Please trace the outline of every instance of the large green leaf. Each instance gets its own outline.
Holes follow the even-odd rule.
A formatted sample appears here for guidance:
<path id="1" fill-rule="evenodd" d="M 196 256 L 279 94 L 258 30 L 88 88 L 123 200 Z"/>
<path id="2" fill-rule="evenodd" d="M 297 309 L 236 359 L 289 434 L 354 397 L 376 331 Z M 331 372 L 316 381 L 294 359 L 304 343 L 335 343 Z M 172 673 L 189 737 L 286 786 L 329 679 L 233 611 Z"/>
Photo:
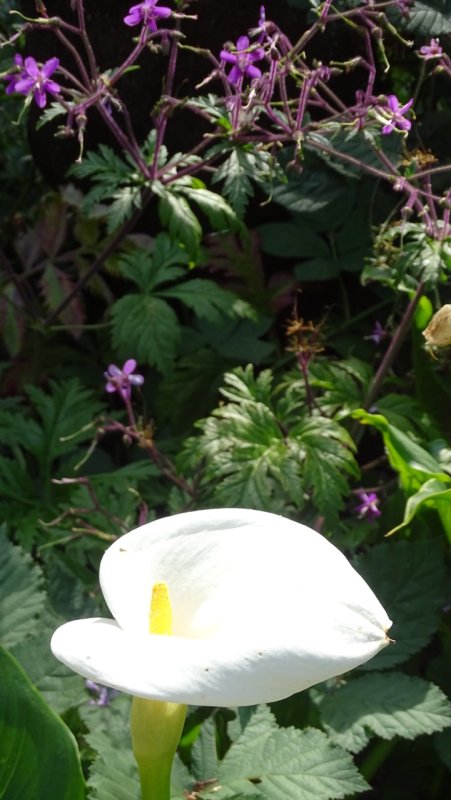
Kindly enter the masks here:
<path id="1" fill-rule="evenodd" d="M 446 578 L 443 546 L 440 539 L 429 539 L 425 541 L 394 541 L 383 543 L 354 559 L 355 567 L 373 589 L 395 624 L 389 631 L 396 643 L 385 648 L 373 659 L 365 665 L 362 669 L 383 669 L 401 663 L 427 645 L 438 628 L 441 607 L 445 601 L 446 593 Z"/>
<path id="2" fill-rule="evenodd" d="M 298 220 L 285 222 L 275 222 L 262 225 L 258 229 L 263 251 L 273 255 L 288 258 L 308 258 L 330 255 L 330 250 L 325 240 L 309 225 Z"/>
<path id="3" fill-rule="evenodd" d="M 46 598 L 42 588 L 43 580 L 41 570 L 21 548 L 10 543 L 3 527 L 0 531 L 0 640 L 4 646 L 11 647 L 34 633 L 38 618 L 42 613 Z"/>
<path id="4" fill-rule="evenodd" d="M 449 480 L 445 483 L 442 481 L 432 478 L 424 483 L 418 491 L 408 499 L 406 504 L 403 521 L 391 529 L 386 535 L 391 535 L 410 524 L 417 513 L 423 506 L 427 508 L 435 509 L 440 512 L 442 509 L 446 514 L 451 498 L 451 481 Z"/>
<path id="5" fill-rule="evenodd" d="M 175 357 L 180 337 L 180 329 L 177 317 L 172 308 L 162 299 L 146 295 L 129 294 L 117 301 L 112 308 L 113 329 L 112 334 L 113 344 L 124 358 L 129 358 L 131 353 L 139 361 L 153 365 L 163 372 L 170 368 Z"/>
<path id="6" fill-rule="evenodd" d="M 231 746 L 218 768 L 218 782 L 223 788 L 231 790 L 238 794 L 251 790 L 269 800 L 325 800 L 342 797 L 366 790 L 368 786 L 348 755 L 341 748 L 332 745 L 325 734 L 318 730 L 312 729 L 301 731 L 293 728 L 283 729 L 277 727 L 273 716 L 266 706 L 261 706 L 252 715 L 243 732 Z M 217 795 L 212 792 L 211 799 Z"/>
<path id="7" fill-rule="evenodd" d="M 355 754 L 364 748 L 371 737 L 375 735 L 387 740 L 397 736 L 409 740 L 425 734 L 430 734 L 443 730 L 451 725 L 451 703 L 437 686 L 422 679 L 395 672 L 373 673 L 353 680 L 328 694 L 320 701 L 320 711 L 322 723 L 334 742 Z"/>
<path id="8" fill-rule="evenodd" d="M 0 797 L 4 800 L 47 800 L 51 797 L 60 800 L 82 800 L 85 796 L 84 785 L 77 748 L 71 733 L 61 720 L 45 703 L 14 658 L 0 647 L 0 734 L 1 748 L 0 769 Z"/>
<path id="9" fill-rule="evenodd" d="M 237 298 L 230 292 L 217 285 L 213 281 L 200 278 L 195 278 L 167 289 L 158 291 L 159 297 L 167 297 L 179 300 L 193 310 L 197 316 L 217 324 L 226 316 L 234 316 L 234 305 Z"/>
<path id="10" fill-rule="evenodd" d="M 392 467 L 398 472 L 401 483 L 404 489 L 409 492 L 417 490 L 428 477 L 448 480 L 439 462 L 410 436 L 403 431 L 390 424 L 382 414 L 372 414 L 361 409 L 354 411 L 353 416 L 361 422 L 372 426 L 378 430 L 382 435 L 389 460 Z"/>

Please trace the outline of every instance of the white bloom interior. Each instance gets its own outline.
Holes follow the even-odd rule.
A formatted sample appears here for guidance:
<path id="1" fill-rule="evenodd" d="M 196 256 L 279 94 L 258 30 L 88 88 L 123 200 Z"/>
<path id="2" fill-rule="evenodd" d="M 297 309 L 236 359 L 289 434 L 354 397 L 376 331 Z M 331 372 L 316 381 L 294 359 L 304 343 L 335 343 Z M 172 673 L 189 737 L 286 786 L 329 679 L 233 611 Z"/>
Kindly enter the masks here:
<path id="1" fill-rule="evenodd" d="M 114 620 L 92 619 L 67 623 L 55 632 L 50 647 L 57 658 L 85 677 L 137 696 L 195 705 L 246 705 L 278 700 L 367 661 L 389 642 L 386 632 L 392 623 L 374 594 L 341 553 L 323 537 L 307 527 L 274 514 L 240 509 L 218 509 L 181 514 L 153 522 L 121 537 L 106 551 L 100 566 L 100 585 Z M 149 610 L 152 588 L 157 583 L 167 584 L 172 608 L 172 636 L 149 634 Z"/>

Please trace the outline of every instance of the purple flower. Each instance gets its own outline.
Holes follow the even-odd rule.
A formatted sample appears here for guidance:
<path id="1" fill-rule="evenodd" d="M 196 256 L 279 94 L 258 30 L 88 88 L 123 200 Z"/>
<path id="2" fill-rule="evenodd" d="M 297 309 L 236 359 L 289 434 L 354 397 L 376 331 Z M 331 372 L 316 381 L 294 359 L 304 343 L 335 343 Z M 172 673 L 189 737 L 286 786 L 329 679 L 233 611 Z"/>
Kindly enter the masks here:
<path id="1" fill-rule="evenodd" d="M 428 45 L 424 45 L 419 49 L 419 53 L 424 60 L 428 60 L 440 57 L 443 53 L 443 50 L 439 42 L 439 38 L 432 38 Z"/>
<path id="2" fill-rule="evenodd" d="M 361 503 L 353 509 L 360 519 L 366 518 L 364 519 L 372 520 L 380 516 L 381 512 L 378 507 L 379 499 L 375 492 L 368 493 L 362 490 L 357 493 Z"/>
<path id="3" fill-rule="evenodd" d="M 376 345 L 380 345 L 387 336 L 387 331 L 383 327 L 379 321 L 376 321 L 373 330 L 371 334 L 365 337 L 365 339 L 370 340 Z"/>
<path id="4" fill-rule="evenodd" d="M 261 77 L 261 70 L 254 66 L 254 62 L 261 60 L 264 56 L 264 52 L 263 48 L 259 47 L 249 50 L 250 43 L 248 36 L 241 36 L 237 41 L 235 53 L 227 50 L 221 50 L 220 57 L 224 62 L 234 64 L 227 77 L 230 84 L 237 87 L 241 85 L 242 80 L 246 76 L 252 79 Z"/>
<path id="5" fill-rule="evenodd" d="M 107 392 L 112 393 L 117 391 L 123 399 L 128 401 L 131 396 L 131 390 L 132 386 L 141 386 L 144 382 L 144 377 L 139 374 L 133 374 L 138 363 L 133 359 L 128 359 L 121 369 L 114 364 L 110 364 L 104 376 L 107 381 L 105 388 Z"/>
<path id="6" fill-rule="evenodd" d="M 61 86 L 50 78 L 59 65 L 59 59 L 55 57 L 48 60 L 40 67 L 34 58 L 30 56 L 23 59 L 18 53 L 14 59 L 16 67 L 21 68 L 20 71 L 10 73 L 4 77 L 10 82 L 6 88 L 6 94 L 18 93 L 26 95 L 33 95 L 35 101 L 39 108 L 45 108 L 47 101 L 47 93 L 54 95 L 58 95 L 61 90 Z"/>
<path id="7" fill-rule="evenodd" d="M 112 699 L 118 694 L 117 690 L 98 684 L 96 682 L 86 679 L 85 682 L 85 688 L 97 697 L 92 696 L 88 704 L 100 707 L 104 707 L 109 705 L 111 699 Z"/>
<path id="8" fill-rule="evenodd" d="M 387 97 L 388 103 L 388 107 L 380 108 L 381 116 L 385 122 L 385 124 L 382 129 L 382 133 L 386 135 L 391 133 L 392 131 L 397 130 L 403 133 L 407 133 L 411 128 L 411 124 L 410 120 L 406 119 L 405 115 L 409 110 L 413 104 L 413 98 L 408 101 L 405 105 L 401 106 L 398 99 L 395 95 L 390 95 Z"/>
<path id="9" fill-rule="evenodd" d="M 167 18 L 172 14 L 172 10 L 167 7 L 158 7 L 159 0 L 142 0 L 144 1 L 131 7 L 126 17 L 124 17 L 124 23 L 129 26 L 135 26 L 140 24 L 144 24 L 153 32 L 157 32 L 157 21 L 162 18 Z"/>

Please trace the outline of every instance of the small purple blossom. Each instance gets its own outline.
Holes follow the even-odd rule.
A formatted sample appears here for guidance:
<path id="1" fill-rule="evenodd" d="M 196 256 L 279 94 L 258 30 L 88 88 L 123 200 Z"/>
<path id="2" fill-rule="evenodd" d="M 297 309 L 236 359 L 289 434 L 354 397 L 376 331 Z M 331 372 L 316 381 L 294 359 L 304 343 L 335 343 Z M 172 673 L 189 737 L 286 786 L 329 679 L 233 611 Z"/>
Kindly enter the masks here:
<path id="1" fill-rule="evenodd" d="M 419 54 L 424 60 L 428 60 L 438 58 L 443 55 L 443 50 L 439 42 L 439 38 L 432 38 L 428 45 L 423 45 L 419 50 Z"/>
<path id="2" fill-rule="evenodd" d="M 401 106 L 398 99 L 395 95 L 389 95 L 387 98 L 388 104 L 388 108 L 384 107 L 379 109 L 384 120 L 385 124 L 382 129 L 382 133 L 386 135 L 396 130 L 406 134 L 411 128 L 411 122 L 404 117 L 413 105 L 413 98 L 411 99 L 405 104 Z"/>
<path id="3" fill-rule="evenodd" d="M 261 77 L 261 71 L 258 67 L 254 66 L 254 62 L 261 60 L 264 56 L 264 50 L 260 47 L 249 49 L 250 43 L 248 36 L 242 36 L 237 40 L 236 51 L 232 52 L 227 50 L 222 50 L 220 54 L 220 58 L 227 63 L 234 64 L 227 77 L 230 84 L 236 87 L 240 86 L 245 76 L 251 79 Z"/>
<path id="4" fill-rule="evenodd" d="M 375 519 L 381 515 L 381 511 L 378 507 L 379 499 L 376 492 L 370 492 L 368 493 L 362 490 L 357 493 L 360 500 L 360 504 L 356 506 L 354 510 L 360 519 L 364 519 L 371 520 Z"/>
<path id="5" fill-rule="evenodd" d="M 15 65 L 20 71 L 8 73 L 4 78 L 9 81 L 6 91 L 7 94 L 17 93 L 27 95 L 32 95 L 39 108 L 44 108 L 47 103 L 47 94 L 57 95 L 60 94 L 61 88 L 59 84 L 53 80 L 51 80 L 51 76 L 59 66 L 59 59 L 55 57 L 48 60 L 40 67 L 36 60 L 31 56 L 24 59 L 17 53 L 14 59 Z"/>
<path id="6" fill-rule="evenodd" d="M 132 386 L 141 386 L 144 382 L 144 377 L 139 374 L 134 374 L 134 370 L 136 369 L 137 363 L 134 359 L 128 359 L 121 369 L 114 364 L 110 364 L 104 376 L 107 381 L 105 389 L 109 393 L 118 392 L 122 398 L 127 401 L 130 399 Z"/>
<path id="7" fill-rule="evenodd" d="M 373 330 L 371 334 L 364 338 L 371 341 L 376 345 L 380 345 L 387 336 L 387 332 L 379 321 L 376 321 Z"/>
<path id="8" fill-rule="evenodd" d="M 168 7 L 162 6 L 158 6 L 159 0 L 143 0 L 143 2 L 133 6 L 129 10 L 128 14 L 124 18 L 124 23 L 129 26 L 135 26 L 141 24 L 145 25 L 153 32 L 157 32 L 157 24 L 158 20 L 167 18 L 172 15 L 172 10 Z"/>
<path id="9" fill-rule="evenodd" d="M 111 700 L 118 694 L 117 690 L 98 684 L 96 682 L 86 679 L 85 684 L 86 689 L 93 695 L 89 701 L 89 705 L 101 707 L 108 706 Z"/>

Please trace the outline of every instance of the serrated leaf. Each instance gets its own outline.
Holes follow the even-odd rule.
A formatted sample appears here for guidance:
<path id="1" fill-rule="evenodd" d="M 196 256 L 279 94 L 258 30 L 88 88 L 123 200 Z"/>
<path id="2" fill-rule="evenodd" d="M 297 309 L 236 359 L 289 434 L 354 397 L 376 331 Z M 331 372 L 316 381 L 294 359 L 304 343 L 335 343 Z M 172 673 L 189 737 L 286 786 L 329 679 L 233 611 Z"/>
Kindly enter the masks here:
<path id="1" fill-rule="evenodd" d="M 191 768 L 195 779 L 199 781 L 211 779 L 216 777 L 218 773 L 218 760 L 216 744 L 216 728 L 214 719 L 210 717 L 202 724 L 201 731 L 194 743 L 191 753 Z"/>
<path id="2" fill-rule="evenodd" d="M 202 235 L 202 229 L 199 221 L 191 209 L 185 197 L 168 188 L 155 184 L 154 191 L 160 197 L 159 206 L 159 212 L 161 223 L 168 228 L 171 238 L 177 242 L 183 244 L 192 258 L 197 256 Z"/>
<path id="3" fill-rule="evenodd" d="M 115 302 L 111 310 L 113 327 L 112 334 L 113 345 L 125 359 L 129 357 L 131 352 L 138 361 L 155 366 L 164 373 L 170 368 L 175 357 L 180 338 L 180 327 L 176 314 L 164 300 L 151 296 L 130 294 Z"/>
<path id="4" fill-rule="evenodd" d="M 212 227 L 218 231 L 223 231 L 236 230 L 239 226 L 239 221 L 234 211 L 224 198 L 219 194 L 204 188 L 184 188 L 184 192 L 190 200 L 196 203 L 207 217 Z"/>
<path id="5" fill-rule="evenodd" d="M 40 568 L 32 561 L 31 557 L 20 548 L 10 543 L 3 527 L 0 531 L 0 549 L 2 556 L 0 560 L 0 640 L 4 646 L 11 647 L 34 633 L 36 622 L 43 610 L 46 598 L 42 590 L 43 578 Z"/>
<path id="6" fill-rule="evenodd" d="M 219 286 L 212 281 L 200 278 L 195 278 L 178 285 L 158 292 L 160 297 L 167 297 L 179 300 L 193 310 L 198 317 L 202 318 L 214 323 L 220 323 L 224 316 L 234 316 L 234 304 L 236 300 L 235 295 Z"/>
<path id="7" fill-rule="evenodd" d="M 411 33 L 429 37 L 434 36 L 438 36 L 451 33 L 450 3 L 445 0 L 436 0 L 436 2 L 426 3 L 416 0 L 410 9 L 406 19 L 403 16 L 404 27 Z"/>
<path id="8" fill-rule="evenodd" d="M 57 800 L 83 800 L 85 796 L 84 786 L 79 757 L 74 738 L 69 730 L 59 718 L 46 704 L 13 657 L 0 647 L 0 736 L 2 755 L 0 762 L 0 796 L 6 800 L 42 800 L 49 797 L 49 790 Z"/>
<path id="9" fill-rule="evenodd" d="M 251 181 L 251 170 L 252 166 L 249 162 L 248 155 L 242 149 L 237 147 L 232 152 L 216 171 L 213 182 L 224 181 L 223 188 L 224 194 L 232 206 L 236 211 L 239 217 L 243 216 L 248 204 L 249 200 L 254 194 L 254 192 Z"/>
<path id="10" fill-rule="evenodd" d="M 254 713 L 241 735 L 230 747 L 219 767 L 218 781 L 221 786 L 240 792 L 244 783 L 254 782 L 253 789 L 268 800 L 325 800 L 342 797 L 366 790 L 368 786 L 348 755 L 338 747 L 332 746 L 326 735 L 319 730 L 311 729 L 300 731 L 294 728 L 282 729 L 277 727 L 273 716 L 267 707 L 261 706 Z"/>
<path id="11" fill-rule="evenodd" d="M 396 642 L 379 653 L 361 669 L 383 669 L 401 663 L 427 645 L 438 627 L 441 607 L 446 598 L 446 573 L 441 540 L 428 539 L 427 541 L 394 541 L 383 543 L 354 559 L 354 564 L 357 570 L 372 587 L 394 623 L 389 633 Z"/>
<path id="12" fill-rule="evenodd" d="M 176 245 L 169 245 L 173 255 L 166 254 L 166 259 L 161 252 L 162 248 L 157 241 L 161 240 L 170 242 L 169 237 L 161 233 L 155 242 L 155 248 L 153 252 L 139 248 L 122 256 L 119 262 L 119 269 L 122 275 L 131 280 L 144 292 L 149 292 L 161 283 L 179 278 L 187 271 L 179 265 L 186 262 L 186 254 Z"/>
<path id="13" fill-rule="evenodd" d="M 354 753 L 359 752 L 374 735 L 389 740 L 397 736 L 410 740 L 422 735 L 440 731 L 451 725 L 451 703 L 437 686 L 422 679 L 395 672 L 374 673 L 350 681 L 344 686 L 327 695 L 320 703 L 320 711 L 322 723 L 334 742 Z"/>

